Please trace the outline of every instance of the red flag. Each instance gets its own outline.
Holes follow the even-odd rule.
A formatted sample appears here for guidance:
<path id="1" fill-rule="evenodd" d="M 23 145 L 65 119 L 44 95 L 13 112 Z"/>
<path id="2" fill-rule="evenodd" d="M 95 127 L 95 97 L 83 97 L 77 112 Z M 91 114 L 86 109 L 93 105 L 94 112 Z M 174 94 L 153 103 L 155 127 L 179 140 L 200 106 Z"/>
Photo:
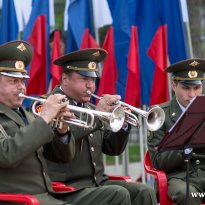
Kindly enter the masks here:
<path id="1" fill-rule="evenodd" d="M 118 77 L 117 70 L 116 62 L 115 58 L 114 45 L 114 34 L 113 27 L 110 27 L 108 30 L 103 46 L 103 50 L 104 48 L 108 53 L 108 54 L 104 61 L 102 73 L 101 78 L 99 83 L 98 94 L 100 96 L 103 94 L 116 94 L 116 82 Z"/>
<path id="2" fill-rule="evenodd" d="M 167 50 L 167 25 L 163 25 L 158 28 L 158 29 L 153 39 L 150 47 L 148 51 L 148 54 L 155 64 L 155 70 L 154 77 L 152 85 L 152 90 L 150 100 L 150 105 L 153 105 L 161 103 L 166 101 L 169 100 L 168 89 L 168 76 L 166 72 L 164 72 L 164 70 L 167 66 L 168 51 Z"/>
<path id="3" fill-rule="evenodd" d="M 53 44 L 51 60 L 50 72 L 51 74 L 51 80 L 49 88 L 48 93 L 57 85 L 59 85 L 60 81 L 60 77 L 62 72 L 62 68 L 61 67 L 54 64 L 53 63 L 53 62 L 56 58 L 60 57 L 61 53 L 60 46 L 61 39 L 60 38 L 60 31 L 55 31 L 54 33 Z"/>
<path id="4" fill-rule="evenodd" d="M 141 106 L 140 93 L 140 81 L 139 60 L 138 41 L 138 33 L 137 28 L 136 26 L 132 26 L 131 36 L 130 43 L 130 47 L 128 57 L 128 73 L 126 86 L 125 101 L 127 103 L 131 105 L 136 107 L 140 107 Z"/>
<path id="5" fill-rule="evenodd" d="M 83 35 L 83 39 L 81 45 L 81 49 L 90 48 L 98 48 L 100 47 L 93 37 L 92 36 L 91 34 L 90 36 L 89 30 L 90 29 L 86 28 Z"/>
<path id="6" fill-rule="evenodd" d="M 45 94 L 46 90 L 46 16 L 39 16 L 36 21 L 30 36 L 28 40 L 32 45 L 34 49 L 34 52 L 30 68 L 30 77 L 28 81 L 27 90 L 27 94 L 30 95 L 40 95 Z"/>

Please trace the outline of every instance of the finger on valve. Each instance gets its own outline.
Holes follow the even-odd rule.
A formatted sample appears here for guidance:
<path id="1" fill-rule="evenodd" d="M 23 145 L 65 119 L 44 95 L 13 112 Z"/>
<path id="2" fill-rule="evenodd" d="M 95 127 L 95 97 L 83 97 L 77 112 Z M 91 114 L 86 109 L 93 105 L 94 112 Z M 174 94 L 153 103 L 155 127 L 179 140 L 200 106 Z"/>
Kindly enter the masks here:
<path id="1" fill-rule="evenodd" d="M 76 119 L 76 118 L 75 114 L 68 109 L 67 106 L 65 107 L 63 107 L 58 114 L 57 117 L 67 119 Z"/>
<path id="2" fill-rule="evenodd" d="M 111 112 L 115 109 L 118 105 L 119 100 L 121 99 L 119 95 L 104 95 L 100 100 L 96 108 L 97 110 Z"/>
<path id="3" fill-rule="evenodd" d="M 47 98 L 42 107 L 41 113 L 40 116 L 48 123 L 50 123 L 53 119 L 57 117 L 58 114 L 62 108 L 66 107 L 66 102 L 62 102 L 62 101 L 65 97 L 65 95 L 57 94 L 55 95 L 51 95 Z"/>
<path id="4" fill-rule="evenodd" d="M 70 110 L 66 108 L 63 108 L 59 113 L 57 118 L 59 121 L 59 122 L 58 126 L 55 126 L 60 134 L 66 133 L 69 129 L 70 131 L 69 124 L 70 123 L 66 122 L 64 121 L 71 120 L 72 122 L 72 119 L 76 119 L 76 118 L 74 114 L 75 113 L 70 112 Z"/>

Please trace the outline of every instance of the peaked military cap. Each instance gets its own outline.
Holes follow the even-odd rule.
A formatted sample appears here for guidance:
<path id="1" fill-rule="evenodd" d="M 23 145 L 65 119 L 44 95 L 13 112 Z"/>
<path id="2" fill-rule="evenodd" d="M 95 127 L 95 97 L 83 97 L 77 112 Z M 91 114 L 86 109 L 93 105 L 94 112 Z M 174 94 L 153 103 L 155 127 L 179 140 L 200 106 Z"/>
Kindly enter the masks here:
<path id="1" fill-rule="evenodd" d="M 87 48 L 89 49 L 84 49 L 73 52 L 70 53 L 62 56 L 56 59 L 55 59 L 53 63 L 57 65 L 62 66 L 63 68 L 62 72 L 67 72 L 65 71 L 71 70 L 75 71 L 81 75 L 91 77 L 97 77 L 96 71 L 97 72 L 98 71 L 97 64 L 99 62 L 103 61 L 107 55 L 107 53 L 104 49 L 98 48 Z"/>
<path id="2" fill-rule="evenodd" d="M 171 73 L 172 73 L 172 79 L 175 80 L 182 82 L 180 83 L 191 84 L 202 84 L 202 80 L 204 80 L 205 79 L 204 75 L 205 71 L 205 59 L 195 58 L 191 59 L 190 59 L 178 62 L 172 65 L 165 69 L 166 72 Z"/>
<path id="3" fill-rule="evenodd" d="M 27 76 L 26 66 L 30 63 L 32 58 L 33 52 L 32 46 L 27 43 L 27 42 L 19 40 L 15 41 L 12 41 L 4 44 L 0 46 L 0 74 L 3 75 L 19 78 L 29 78 L 28 74 Z"/>

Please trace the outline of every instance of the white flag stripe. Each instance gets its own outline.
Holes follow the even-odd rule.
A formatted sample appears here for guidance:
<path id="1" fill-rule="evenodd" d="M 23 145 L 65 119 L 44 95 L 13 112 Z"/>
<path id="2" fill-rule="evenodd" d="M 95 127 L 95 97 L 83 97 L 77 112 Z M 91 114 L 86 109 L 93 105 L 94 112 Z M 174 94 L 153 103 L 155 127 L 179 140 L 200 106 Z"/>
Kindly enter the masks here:
<path id="1" fill-rule="evenodd" d="M 186 0 L 182 0 L 180 1 L 181 5 L 181 9 L 182 13 L 183 22 L 187 22 L 185 23 L 189 22 L 188 11 L 187 7 L 187 3 Z"/>
<path id="2" fill-rule="evenodd" d="M 103 26 L 112 24 L 113 21 L 111 15 L 110 10 L 108 5 L 107 0 L 93 0 L 93 6 L 94 22 L 95 28 L 98 28 Z"/>
<path id="3" fill-rule="evenodd" d="M 66 0 L 65 8 L 64 13 L 64 30 L 67 31 L 68 27 L 68 17 L 69 19 L 68 14 L 68 9 L 70 2 L 70 0 Z"/>
<path id="4" fill-rule="evenodd" d="M 54 5 L 54 0 L 49 0 L 49 23 L 51 28 L 55 28 L 55 20 Z"/>
<path id="5" fill-rule="evenodd" d="M 17 19 L 19 28 L 19 32 L 23 31 L 25 27 L 26 24 L 28 23 L 32 9 L 32 0 L 14 0 L 14 4 L 16 12 Z M 54 0 L 49 0 L 49 17 L 51 29 L 55 27 L 55 21 L 54 4 Z"/>
<path id="6" fill-rule="evenodd" d="M 27 23 L 29 19 L 31 13 L 32 7 L 32 0 L 14 0 L 14 4 L 16 12 L 17 19 L 19 27 L 19 32 L 23 31 L 25 26 Z"/>
<path id="7" fill-rule="evenodd" d="M 23 14 L 24 26 L 24 28 L 27 23 L 28 23 L 32 9 L 32 0 L 28 0 L 24 1 L 26 0 L 21 0 L 23 3 Z"/>

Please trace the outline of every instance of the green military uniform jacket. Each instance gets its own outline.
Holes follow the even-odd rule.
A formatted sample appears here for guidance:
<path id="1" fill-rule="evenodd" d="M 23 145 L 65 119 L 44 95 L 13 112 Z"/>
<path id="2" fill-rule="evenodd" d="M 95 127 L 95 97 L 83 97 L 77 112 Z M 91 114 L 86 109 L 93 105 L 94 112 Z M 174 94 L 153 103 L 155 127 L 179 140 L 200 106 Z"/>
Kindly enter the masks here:
<path id="1" fill-rule="evenodd" d="M 28 121 L 28 125 L 26 127 L 21 117 L 11 109 L 0 103 L 0 125 L 2 126 L 0 130 L 0 193 L 28 193 L 36 196 L 40 202 L 41 205 L 47 204 L 51 205 L 56 204 L 63 204 L 63 202 L 54 199 L 52 196 L 53 191 L 51 185 L 50 179 L 47 173 L 47 165 L 44 156 L 51 160 L 58 162 L 67 162 L 73 158 L 74 154 L 74 140 L 71 136 L 70 143 L 64 145 L 54 133 L 49 125 L 40 117 L 35 118 L 29 113 L 22 109 Z M 42 145 L 51 142 L 49 147 L 43 149 Z"/>
<path id="2" fill-rule="evenodd" d="M 162 127 L 158 130 L 154 132 L 149 132 L 147 137 L 148 143 L 148 147 L 149 151 L 154 167 L 157 169 L 165 171 L 168 176 L 168 179 L 172 178 L 176 178 L 185 180 L 186 176 L 186 165 L 183 154 L 183 150 L 162 151 L 158 152 L 157 148 L 160 142 L 167 131 L 172 127 L 179 117 L 182 112 L 177 101 L 175 97 L 169 102 L 161 105 L 161 106 L 165 112 L 165 121 Z M 196 186 L 203 184 L 205 187 L 205 148 L 193 148 L 193 156 L 190 162 L 190 182 Z"/>
<path id="3" fill-rule="evenodd" d="M 130 133 L 121 129 L 119 132 L 115 133 L 104 129 L 105 124 L 100 121 L 102 120 L 95 118 L 96 125 L 94 129 L 88 129 L 82 128 L 75 126 L 70 125 L 71 131 L 75 139 L 76 147 L 76 151 L 74 159 L 70 163 L 64 164 L 58 164 L 48 161 L 48 170 L 52 180 L 56 181 L 62 181 L 66 183 L 79 189 L 80 188 L 91 187 L 100 185 L 104 181 L 108 179 L 108 178 L 104 172 L 103 158 L 102 153 L 109 155 L 118 155 L 122 153 L 125 148 L 128 141 L 128 134 Z M 95 109 L 95 106 L 89 103 L 85 103 L 85 107 L 89 109 Z M 63 93 L 59 87 L 56 87 L 52 93 Z M 70 104 L 75 105 L 72 99 L 69 99 Z"/>

